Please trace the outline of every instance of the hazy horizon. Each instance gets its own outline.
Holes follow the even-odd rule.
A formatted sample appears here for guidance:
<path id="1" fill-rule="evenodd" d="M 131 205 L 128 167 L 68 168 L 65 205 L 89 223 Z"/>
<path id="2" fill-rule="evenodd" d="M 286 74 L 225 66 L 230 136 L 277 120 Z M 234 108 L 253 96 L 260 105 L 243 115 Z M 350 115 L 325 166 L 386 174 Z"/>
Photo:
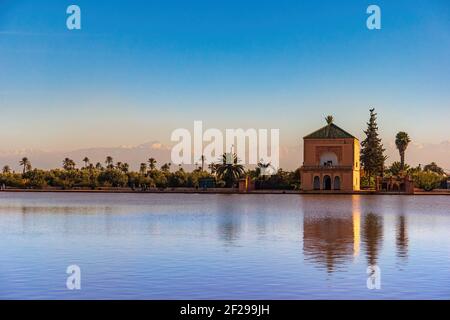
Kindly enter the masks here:
<path id="1" fill-rule="evenodd" d="M 105 147 L 100 147 L 82 148 L 74 150 L 41 150 L 35 149 L 8 151 L 0 151 L 0 165 L 8 165 L 14 170 L 19 172 L 23 169 L 19 164 L 21 157 L 28 157 L 34 168 L 47 169 L 61 168 L 63 159 L 68 157 L 75 161 L 78 167 L 84 166 L 82 159 L 87 156 L 93 164 L 99 162 L 104 165 L 106 156 L 112 156 L 115 162 L 129 163 L 131 170 L 138 170 L 140 163 L 147 162 L 150 157 L 156 158 L 158 168 L 165 163 L 170 163 L 171 145 L 166 145 L 162 144 L 158 141 L 154 141 L 137 145 L 128 145 Z M 423 166 L 432 162 L 436 162 L 439 166 L 443 167 L 446 172 L 450 173 L 450 166 L 448 160 L 450 156 L 450 141 L 445 141 L 438 144 L 420 144 L 412 142 L 408 148 L 406 158 L 406 162 L 412 166 L 422 165 Z M 280 151 L 280 168 L 287 170 L 294 170 L 302 165 L 303 159 L 303 142 L 296 146 L 282 147 Z M 392 141 L 385 145 L 387 158 L 386 164 L 388 165 L 395 161 L 399 161 L 399 156 L 394 142 Z M 193 169 L 195 165 L 183 165 L 182 167 L 189 170 Z M 420 162 L 413 161 L 413 159 L 420 159 Z M 200 164 L 200 158 L 197 162 Z M 173 167 L 178 168 L 175 164 Z M 254 166 L 248 165 L 250 168 Z"/>

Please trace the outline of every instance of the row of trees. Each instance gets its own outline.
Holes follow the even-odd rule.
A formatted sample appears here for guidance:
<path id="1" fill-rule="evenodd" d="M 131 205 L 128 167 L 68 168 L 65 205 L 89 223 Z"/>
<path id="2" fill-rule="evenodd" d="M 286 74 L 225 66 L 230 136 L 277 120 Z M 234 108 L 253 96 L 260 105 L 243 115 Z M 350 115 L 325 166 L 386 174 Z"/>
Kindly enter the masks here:
<path id="1" fill-rule="evenodd" d="M 388 167 L 384 166 L 387 158 L 384 154 L 384 148 L 380 136 L 379 138 L 376 114 L 374 109 L 370 109 L 370 116 L 367 128 L 364 132 L 366 137 L 361 144 L 361 164 L 364 172 L 364 176 L 361 182 L 363 186 L 368 187 L 373 186 L 375 176 L 402 176 L 410 175 L 414 180 L 417 187 L 427 190 L 438 188 L 446 177 L 444 170 L 433 162 L 423 167 L 419 166 L 414 168 L 405 163 L 405 156 L 407 148 L 411 141 L 409 134 L 403 131 L 398 132 L 395 138 L 395 144 L 400 156 L 400 161 L 395 161 Z"/>
<path id="2" fill-rule="evenodd" d="M 137 172 L 131 171 L 128 163 L 119 162 L 115 163 L 110 156 L 106 157 L 104 164 L 100 163 L 92 164 L 87 156 L 83 159 L 84 167 L 77 168 L 75 161 L 66 157 L 62 162 L 62 169 L 42 170 L 33 168 L 29 159 L 25 157 L 20 160 L 19 164 L 23 167 L 21 173 L 13 172 L 8 165 L 4 166 L 0 178 L 1 187 L 24 188 L 44 188 L 51 187 L 67 189 L 78 188 L 122 188 L 126 187 L 144 190 L 151 188 L 184 187 L 199 187 L 199 180 L 203 178 L 213 179 L 218 187 L 235 187 L 239 179 L 247 175 L 255 179 L 261 188 L 284 189 L 294 189 L 299 187 L 300 180 L 299 171 L 292 172 L 279 169 L 277 173 L 269 177 L 262 175 L 262 169 L 268 165 L 261 163 L 253 170 L 246 170 L 239 160 L 236 154 L 231 155 L 233 161 L 228 161 L 225 153 L 218 163 L 212 163 L 208 165 L 208 172 L 205 168 L 204 157 L 202 157 L 202 165 L 191 172 L 187 172 L 180 166 L 174 172 L 171 163 L 164 163 L 158 170 L 156 159 L 150 158 L 146 163 L 141 163 Z"/>

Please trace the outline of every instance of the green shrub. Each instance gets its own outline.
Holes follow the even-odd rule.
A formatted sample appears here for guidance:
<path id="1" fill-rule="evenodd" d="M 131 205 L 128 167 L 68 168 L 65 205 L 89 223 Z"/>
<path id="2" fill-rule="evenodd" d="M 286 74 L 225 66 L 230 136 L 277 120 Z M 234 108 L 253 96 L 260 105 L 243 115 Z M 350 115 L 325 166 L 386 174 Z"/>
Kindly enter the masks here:
<path id="1" fill-rule="evenodd" d="M 434 172 L 430 171 L 421 171 L 423 172 L 418 172 L 413 176 L 416 188 L 417 187 L 423 189 L 426 191 L 430 191 L 439 187 L 441 183 L 442 177 L 442 176 Z"/>
<path id="2" fill-rule="evenodd" d="M 375 177 L 371 177 L 369 182 L 369 178 L 366 174 L 365 176 L 362 176 L 360 182 L 360 187 L 363 188 L 368 188 L 375 187 Z"/>

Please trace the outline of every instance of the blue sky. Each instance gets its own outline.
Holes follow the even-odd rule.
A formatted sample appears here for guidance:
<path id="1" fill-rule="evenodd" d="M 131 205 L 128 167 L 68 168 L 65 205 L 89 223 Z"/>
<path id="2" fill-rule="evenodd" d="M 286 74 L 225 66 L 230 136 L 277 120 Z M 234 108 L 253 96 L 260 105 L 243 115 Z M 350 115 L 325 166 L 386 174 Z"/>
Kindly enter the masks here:
<path id="1" fill-rule="evenodd" d="M 117 1 L 43 1 L 0 0 L 0 107 L 3 117 L 0 150 L 31 148 L 54 150 L 137 144 L 157 140 L 168 144 L 172 130 L 180 127 L 191 128 L 194 120 L 203 120 L 205 127 L 232 128 L 280 128 L 281 144 L 292 148 L 299 144 L 301 137 L 323 125 L 324 115 L 333 114 L 338 125 L 361 138 L 368 116 L 368 110 L 372 105 L 379 112 L 379 127 L 387 145 L 399 129 L 409 132 L 414 141 L 421 144 L 439 144 L 450 139 L 448 128 L 450 112 L 450 3 L 446 0 L 418 1 L 211 1 Z M 71 4 L 80 5 L 82 13 L 82 30 L 69 31 L 66 27 L 66 7 Z M 378 4 L 382 11 L 382 29 L 373 31 L 366 29 L 366 9 L 369 4 Z"/>

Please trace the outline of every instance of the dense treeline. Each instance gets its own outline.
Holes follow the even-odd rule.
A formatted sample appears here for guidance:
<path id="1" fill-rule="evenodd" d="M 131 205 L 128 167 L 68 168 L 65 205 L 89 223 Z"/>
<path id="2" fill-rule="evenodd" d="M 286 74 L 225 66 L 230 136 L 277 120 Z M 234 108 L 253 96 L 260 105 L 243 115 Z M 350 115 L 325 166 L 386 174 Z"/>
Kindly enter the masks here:
<path id="1" fill-rule="evenodd" d="M 395 162 L 383 172 L 385 176 L 400 176 L 407 175 L 411 176 L 414 181 L 416 187 L 429 191 L 440 188 L 446 188 L 447 180 L 447 176 L 442 168 L 440 167 L 434 162 L 424 166 L 410 167 L 407 163 Z"/>
<path id="2" fill-rule="evenodd" d="M 428 191 L 441 188 L 446 189 L 447 187 L 447 181 L 448 177 L 444 170 L 437 165 L 433 162 L 429 164 L 424 166 L 410 167 L 407 163 L 403 164 L 403 169 L 401 163 L 396 161 L 389 166 L 384 169 L 383 174 L 384 177 L 388 177 L 393 176 L 400 177 L 408 175 L 414 180 L 415 187 Z M 369 187 L 369 177 L 366 175 L 361 176 L 361 187 Z M 371 183 L 370 185 L 374 185 L 374 177 L 371 177 Z"/>
<path id="3" fill-rule="evenodd" d="M 199 188 L 199 179 L 208 178 L 214 181 L 216 187 L 236 187 L 239 179 L 248 175 L 252 177 L 260 188 L 271 189 L 295 189 L 299 187 L 300 178 L 299 171 L 291 172 L 280 169 L 275 174 L 268 176 L 261 175 L 261 167 L 265 166 L 261 164 L 254 170 L 245 170 L 235 155 L 233 163 L 227 163 L 225 155 L 219 163 L 213 163 L 204 169 L 204 164 L 191 172 L 186 171 L 180 167 L 173 169 L 171 163 L 166 163 L 157 169 L 157 162 L 154 158 L 150 158 L 147 163 L 141 163 L 139 171 L 131 171 L 128 164 L 119 162 L 115 163 L 111 157 L 107 157 L 104 164 L 100 163 L 93 165 L 86 156 L 83 160 L 84 166 L 78 169 L 74 160 L 67 158 L 63 160 L 61 169 L 44 170 L 32 168 L 31 162 L 25 157 L 19 162 L 23 169 L 21 173 L 12 172 L 9 166 L 4 166 L 0 178 L 1 187 L 42 189 L 46 188 L 81 189 L 116 188 L 130 188 L 134 190 L 146 190 L 150 188 L 174 188 L 178 187 Z"/>

